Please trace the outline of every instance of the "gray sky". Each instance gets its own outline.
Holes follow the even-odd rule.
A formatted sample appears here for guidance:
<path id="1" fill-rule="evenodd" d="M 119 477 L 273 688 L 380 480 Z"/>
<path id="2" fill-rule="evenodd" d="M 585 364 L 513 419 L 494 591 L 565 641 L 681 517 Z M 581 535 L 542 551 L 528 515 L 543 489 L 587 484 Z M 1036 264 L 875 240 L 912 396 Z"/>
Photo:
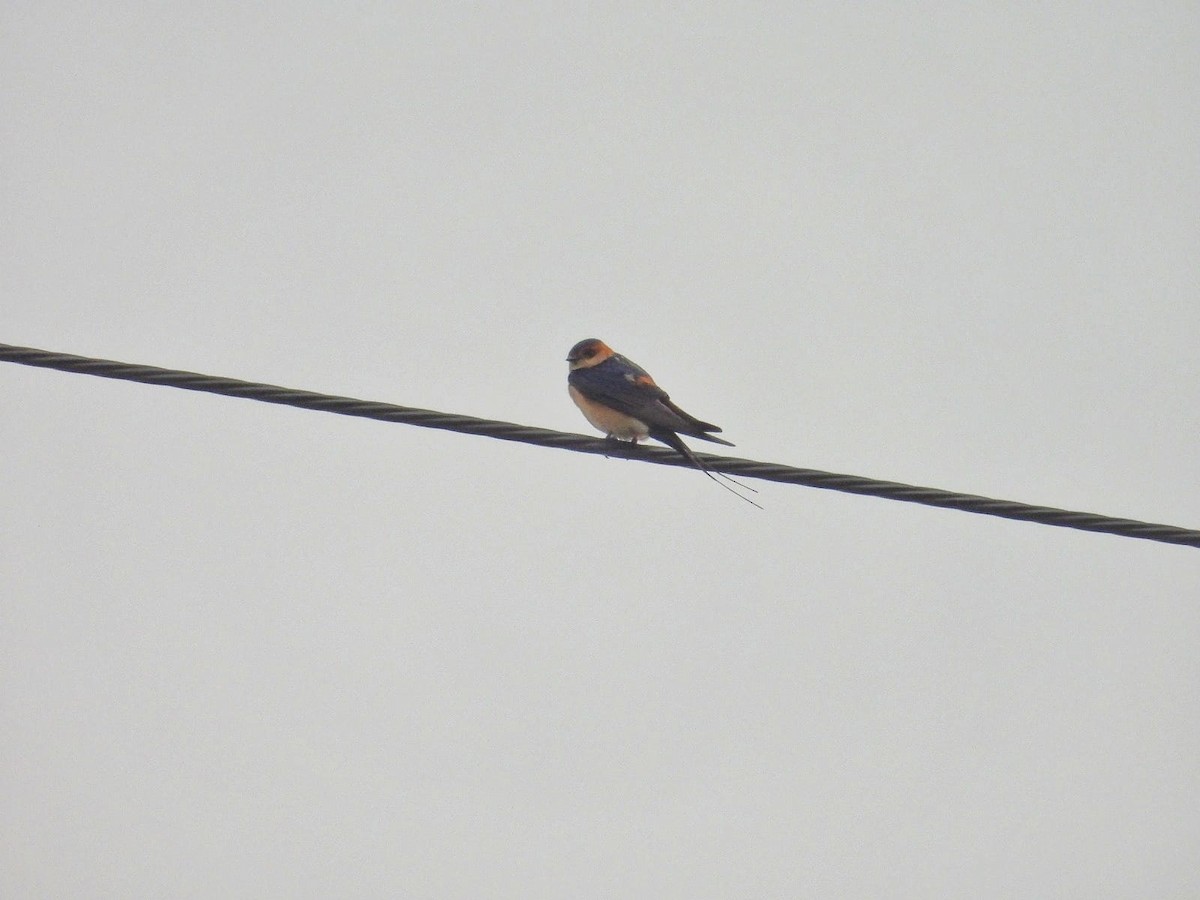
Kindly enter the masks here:
<path id="1" fill-rule="evenodd" d="M 1193 897 L 1200 893 L 1200 555 L 1194 550 L 778 485 L 762 486 L 760 513 L 693 473 L 1 364 L 0 689 L 0 893 L 5 896 L 852 897 Z M 1001 5 L 988 12 L 957 4 L 620 5 L 292 4 L 6 4 L 1 12 L 0 341 L 237 377 L 575 431 L 590 430 L 565 395 L 565 350 L 597 335 L 650 370 L 686 410 L 722 425 L 742 456 L 1194 527 L 1200 526 L 1196 465 L 1200 399 L 1200 14 L 1192 3 Z"/>

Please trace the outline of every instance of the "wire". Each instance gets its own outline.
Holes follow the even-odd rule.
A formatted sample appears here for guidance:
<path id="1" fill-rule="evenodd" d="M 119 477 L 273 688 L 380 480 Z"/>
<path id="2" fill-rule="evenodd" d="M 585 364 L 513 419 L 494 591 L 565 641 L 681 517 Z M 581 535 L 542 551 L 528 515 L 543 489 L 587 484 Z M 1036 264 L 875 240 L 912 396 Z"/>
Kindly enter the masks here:
<path id="1" fill-rule="evenodd" d="M 627 458 L 660 465 L 691 467 L 692 462 L 671 449 L 640 446 L 505 422 L 318 393 L 235 379 L 0 344 L 0 361 L 147 384 L 154 384 L 339 414 L 394 422 L 592 454 Z M 1186 528 L 1028 504 L 868 478 L 710 454 L 696 454 L 711 471 L 862 495 L 1042 524 L 1200 548 L 1200 531 Z"/>

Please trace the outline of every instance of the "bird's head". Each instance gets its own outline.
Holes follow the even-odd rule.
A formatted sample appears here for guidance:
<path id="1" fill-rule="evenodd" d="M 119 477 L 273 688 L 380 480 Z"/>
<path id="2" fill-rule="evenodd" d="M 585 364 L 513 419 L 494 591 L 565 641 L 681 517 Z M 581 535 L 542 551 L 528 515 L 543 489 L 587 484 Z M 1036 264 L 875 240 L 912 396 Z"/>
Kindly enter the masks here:
<path id="1" fill-rule="evenodd" d="M 590 338 L 579 342 L 572 347 L 566 358 L 572 370 L 594 366 L 613 356 L 615 352 L 599 339 Z"/>

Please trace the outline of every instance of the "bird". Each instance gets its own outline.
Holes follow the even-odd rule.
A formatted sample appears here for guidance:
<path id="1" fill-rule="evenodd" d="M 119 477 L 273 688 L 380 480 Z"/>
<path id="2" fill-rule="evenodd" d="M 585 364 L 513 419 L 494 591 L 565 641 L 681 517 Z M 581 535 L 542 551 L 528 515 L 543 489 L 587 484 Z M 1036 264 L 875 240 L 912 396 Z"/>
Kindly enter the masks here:
<path id="1" fill-rule="evenodd" d="M 575 344 L 568 353 L 568 393 L 590 424 L 611 439 L 637 442 L 648 437 L 658 440 L 673 448 L 709 477 L 727 489 L 681 439 L 681 434 L 728 446 L 735 445 L 713 434 L 723 432 L 720 427 L 699 419 L 681 409 L 644 369 L 596 338 L 588 338 Z M 755 502 L 739 494 L 746 502 Z"/>

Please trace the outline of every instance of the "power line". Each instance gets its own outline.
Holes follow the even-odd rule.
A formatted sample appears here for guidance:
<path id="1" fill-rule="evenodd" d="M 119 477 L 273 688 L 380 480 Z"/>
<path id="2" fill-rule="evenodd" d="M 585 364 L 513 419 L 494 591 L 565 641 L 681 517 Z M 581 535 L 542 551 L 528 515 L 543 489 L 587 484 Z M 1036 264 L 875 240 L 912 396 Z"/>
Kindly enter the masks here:
<path id="1" fill-rule="evenodd" d="M 633 445 L 505 422 L 363 400 L 191 372 L 78 356 L 0 343 L 0 360 L 31 366 L 210 393 L 339 414 L 407 424 L 567 450 L 636 460 L 661 465 L 691 467 L 692 463 L 671 449 Z M 870 496 L 1042 524 L 1200 548 L 1200 531 L 1173 526 L 1040 506 L 868 478 L 710 454 L 697 454 L 712 471 L 790 484 Z"/>

